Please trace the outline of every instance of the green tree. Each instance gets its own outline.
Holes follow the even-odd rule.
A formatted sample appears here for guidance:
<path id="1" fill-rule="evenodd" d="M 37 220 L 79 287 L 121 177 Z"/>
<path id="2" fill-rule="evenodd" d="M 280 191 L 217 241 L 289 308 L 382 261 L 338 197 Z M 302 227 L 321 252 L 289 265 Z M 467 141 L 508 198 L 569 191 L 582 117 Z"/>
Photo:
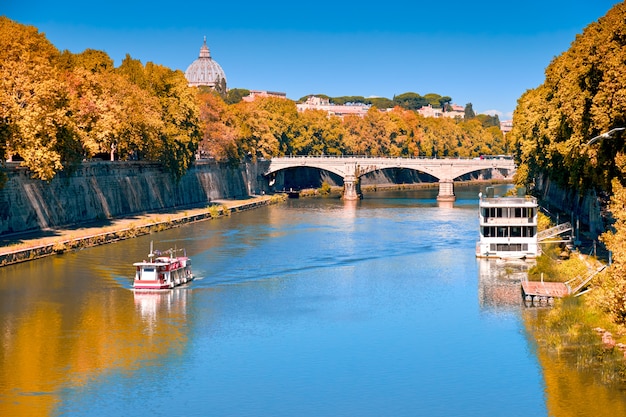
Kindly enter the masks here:
<path id="1" fill-rule="evenodd" d="M 452 98 L 448 96 L 440 96 L 439 100 L 439 107 L 445 109 L 450 106 L 451 101 L 452 103 Z"/>
<path id="2" fill-rule="evenodd" d="M 473 109 L 472 103 L 467 103 L 465 107 L 464 114 L 464 120 L 469 120 L 475 117 L 476 117 L 476 115 Z"/>
<path id="3" fill-rule="evenodd" d="M 443 104 L 445 104 L 445 100 L 442 104 L 442 98 L 443 97 L 438 94 L 434 93 L 429 93 L 424 96 L 424 100 L 425 98 L 429 104 L 436 108 L 443 108 Z"/>
<path id="4" fill-rule="evenodd" d="M 424 106 L 426 106 L 429 104 L 427 99 L 416 93 L 408 92 L 395 96 L 393 100 L 397 105 L 403 108 L 410 110 L 417 110 Z"/>
<path id="5" fill-rule="evenodd" d="M 495 126 L 499 127 L 500 125 L 500 121 L 498 115 L 493 115 L 493 116 L 485 114 L 480 114 L 476 115 L 476 119 L 478 119 L 483 127 L 487 128 L 488 127 Z"/>
<path id="6" fill-rule="evenodd" d="M 396 106 L 396 102 L 395 104 L 394 101 L 384 97 L 373 97 L 369 99 L 369 100 L 372 106 L 376 107 L 379 109 L 388 109 L 392 108 Z"/>
<path id="7" fill-rule="evenodd" d="M 250 95 L 250 91 L 246 89 L 234 88 L 228 91 L 225 98 L 225 102 L 228 104 L 235 104 L 241 102 L 243 97 Z"/>

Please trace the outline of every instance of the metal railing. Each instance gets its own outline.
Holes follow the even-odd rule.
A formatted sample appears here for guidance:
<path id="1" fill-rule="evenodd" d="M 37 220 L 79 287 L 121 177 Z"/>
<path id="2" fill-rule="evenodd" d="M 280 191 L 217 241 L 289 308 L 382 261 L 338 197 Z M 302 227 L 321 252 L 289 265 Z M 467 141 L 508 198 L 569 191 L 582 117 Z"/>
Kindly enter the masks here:
<path id="1" fill-rule="evenodd" d="M 565 232 L 572 230 L 572 225 L 568 222 L 566 222 L 546 230 L 539 232 L 537 235 L 538 242 L 558 235 Z"/>

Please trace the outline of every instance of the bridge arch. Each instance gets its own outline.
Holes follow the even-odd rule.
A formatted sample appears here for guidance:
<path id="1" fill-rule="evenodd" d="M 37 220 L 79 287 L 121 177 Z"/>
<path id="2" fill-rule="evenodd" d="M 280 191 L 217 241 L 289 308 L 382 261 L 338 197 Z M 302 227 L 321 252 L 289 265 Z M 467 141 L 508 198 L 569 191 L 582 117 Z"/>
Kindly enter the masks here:
<path id="1" fill-rule="evenodd" d="M 355 199 L 360 198 L 360 191 L 358 185 L 360 177 L 372 172 L 392 168 L 411 169 L 428 174 L 439 180 L 440 188 L 438 199 L 445 201 L 451 201 L 455 199 L 453 189 L 454 179 L 473 172 L 495 168 L 507 170 L 511 172 L 516 169 L 511 157 L 502 157 L 494 159 L 462 159 L 447 158 L 443 159 L 429 158 L 402 158 L 360 157 L 302 156 L 298 157 L 281 157 L 272 159 L 264 175 L 268 176 L 281 170 L 290 168 L 303 167 L 315 168 L 331 172 L 343 178 L 344 182 L 344 199 Z"/>

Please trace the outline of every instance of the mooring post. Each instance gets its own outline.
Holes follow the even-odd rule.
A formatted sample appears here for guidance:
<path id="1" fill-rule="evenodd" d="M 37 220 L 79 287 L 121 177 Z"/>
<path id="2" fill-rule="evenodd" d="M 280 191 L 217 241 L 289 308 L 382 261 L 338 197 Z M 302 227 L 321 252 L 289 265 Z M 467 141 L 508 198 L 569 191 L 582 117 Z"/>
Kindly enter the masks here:
<path id="1" fill-rule="evenodd" d="M 447 179 L 443 179 L 439 181 L 439 193 L 437 197 L 437 201 L 455 201 L 456 198 L 454 194 L 454 190 L 453 185 L 455 181 Z"/>

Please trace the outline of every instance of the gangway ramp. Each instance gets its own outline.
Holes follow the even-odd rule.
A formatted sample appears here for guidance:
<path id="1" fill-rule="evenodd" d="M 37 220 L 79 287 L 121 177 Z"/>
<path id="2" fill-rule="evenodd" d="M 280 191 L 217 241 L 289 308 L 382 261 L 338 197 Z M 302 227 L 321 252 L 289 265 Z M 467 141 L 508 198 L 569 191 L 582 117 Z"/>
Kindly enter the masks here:
<path id="1" fill-rule="evenodd" d="M 568 231 L 572 231 L 572 225 L 568 222 L 557 225 L 549 229 L 542 231 L 537 234 L 537 240 L 540 242 L 547 239 L 557 236 Z"/>
<path id="2" fill-rule="evenodd" d="M 595 276 L 606 268 L 606 265 L 602 265 L 589 275 L 585 276 L 579 276 L 565 283 L 569 290 L 569 294 L 573 294 L 575 295 L 589 283 Z"/>

